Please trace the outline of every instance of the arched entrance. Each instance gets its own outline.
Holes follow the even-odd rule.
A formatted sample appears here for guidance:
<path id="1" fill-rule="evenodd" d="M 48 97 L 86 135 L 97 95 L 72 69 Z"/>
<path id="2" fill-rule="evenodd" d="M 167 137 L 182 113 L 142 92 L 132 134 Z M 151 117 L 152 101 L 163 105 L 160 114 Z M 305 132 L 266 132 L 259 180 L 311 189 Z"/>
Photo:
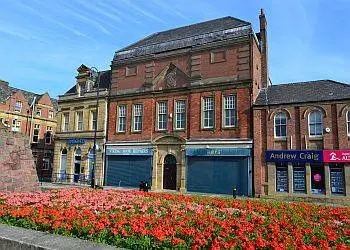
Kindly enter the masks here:
<path id="1" fill-rule="evenodd" d="M 59 172 L 57 178 L 58 176 L 58 179 L 62 181 L 65 180 L 66 180 L 67 176 L 66 177 L 67 163 L 67 156 L 68 152 L 66 148 L 64 148 L 61 153 L 60 166 Z"/>
<path id="2" fill-rule="evenodd" d="M 79 148 L 77 148 L 75 153 L 74 164 L 74 182 L 78 182 L 79 180 L 80 175 L 81 171 L 81 159 L 82 161 L 81 149 Z"/>
<path id="3" fill-rule="evenodd" d="M 169 154 L 167 155 L 166 155 L 164 159 L 163 176 L 163 189 L 176 190 L 176 182 L 177 168 L 176 164 L 177 162 L 175 156 Z"/>

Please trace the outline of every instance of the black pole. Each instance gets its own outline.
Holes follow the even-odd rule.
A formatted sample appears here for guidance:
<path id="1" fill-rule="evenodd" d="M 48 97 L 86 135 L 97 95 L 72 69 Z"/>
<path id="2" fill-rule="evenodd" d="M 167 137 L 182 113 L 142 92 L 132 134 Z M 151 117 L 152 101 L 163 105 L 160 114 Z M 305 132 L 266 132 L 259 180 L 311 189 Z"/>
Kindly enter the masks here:
<path id="1" fill-rule="evenodd" d="M 27 135 L 28 126 L 29 114 L 29 110 L 27 110 L 26 124 L 25 135 Z"/>
<path id="2" fill-rule="evenodd" d="M 90 69 L 96 71 L 97 75 L 96 82 L 97 86 L 96 109 L 96 125 L 94 129 L 94 141 L 93 150 L 94 154 L 93 157 L 94 157 L 92 170 L 91 183 L 91 188 L 95 188 L 95 175 L 96 157 L 96 138 L 97 134 L 98 118 L 99 99 L 99 73 L 97 69 L 93 67 Z"/>

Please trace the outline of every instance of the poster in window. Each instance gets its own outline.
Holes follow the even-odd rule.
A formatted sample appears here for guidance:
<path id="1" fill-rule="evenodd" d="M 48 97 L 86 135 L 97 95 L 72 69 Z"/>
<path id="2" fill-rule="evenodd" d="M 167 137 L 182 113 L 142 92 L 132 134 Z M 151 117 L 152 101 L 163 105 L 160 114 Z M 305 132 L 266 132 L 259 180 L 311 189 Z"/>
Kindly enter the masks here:
<path id="1" fill-rule="evenodd" d="M 293 167 L 293 188 L 294 192 L 306 192 L 306 188 L 305 173 L 305 167 Z"/>
<path id="2" fill-rule="evenodd" d="M 334 194 L 344 194 L 344 185 L 345 187 L 344 178 L 344 173 L 343 168 L 330 168 L 330 176 L 331 188 L 331 192 Z"/>
<path id="3" fill-rule="evenodd" d="M 322 165 L 311 165 L 311 190 L 313 194 L 324 194 L 325 192 L 325 183 L 324 166 Z"/>
<path id="4" fill-rule="evenodd" d="M 279 166 L 277 167 L 276 168 L 276 188 L 277 192 L 288 192 L 288 167 L 286 166 Z"/>

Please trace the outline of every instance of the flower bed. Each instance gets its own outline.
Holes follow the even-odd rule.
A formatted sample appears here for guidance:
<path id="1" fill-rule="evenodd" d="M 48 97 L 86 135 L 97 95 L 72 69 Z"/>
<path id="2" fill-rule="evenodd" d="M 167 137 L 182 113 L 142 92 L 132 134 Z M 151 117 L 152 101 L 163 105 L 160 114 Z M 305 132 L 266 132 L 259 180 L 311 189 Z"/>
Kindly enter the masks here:
<path id="1" fill-rule="evenodd" d="M 132 191 L 125 192 L 112 190 L 107 191 L 86 189 L 66 189 L 35 193 L 0 193 L 0 222 L 8 224 L 82 238 L 127 248 L 194 248 L 227 249 L 232 248 L 255 249 L 277 248 L 284 249 L 325 249 L 330 247 L 340 249 L 350 249 L 350 208 L 325 206 L 302 203 L 290 203 L 254 200 L 241 200 L 173 194 L 147 193 Z"/>

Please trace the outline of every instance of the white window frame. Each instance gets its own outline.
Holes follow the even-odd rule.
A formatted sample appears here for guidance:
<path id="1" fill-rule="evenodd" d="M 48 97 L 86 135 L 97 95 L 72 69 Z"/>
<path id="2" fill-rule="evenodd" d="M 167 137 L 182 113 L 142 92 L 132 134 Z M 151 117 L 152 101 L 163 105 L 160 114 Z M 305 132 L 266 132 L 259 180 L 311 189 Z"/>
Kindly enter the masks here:
<path id="1" fill-rule="evenodd" d="M 47 126 L 46 130 L 45 139 L 45 144 L 51 144 L 52 142 L 52 135 L 53 137 L 52 131 L 52 127 L 51 126 Z M 47 142 L 47 137 L 48 139 L 47 134 L 49 131 L 50 133 L 50 140 L 51 141 Z"/>
<path id="2" fill-rule="evenodd" d="M 37 116 L 41 117 L 41 113 L 42 115 L 41 110 L 42 112 L 41 108 L 37 108 L 36 111 L 36 116 Z"/>
<path id="3" fill-rule="evenodd" d="M 138 132 L 142 131 L 143 119 L 143 105 L 141 104 L 134 104 L 133 107 L 133 124 L 132 129 L 133 127 L 133 132 Z M 137 122 L 138 119 L 136 118 L 140 118 L 140 121 Z M 139 124 L 139 127 L 137 128 L 136 124 Z"/>
<path id="4" fill-rule="evenodd" d="M 95 130 L 94 123 L 95 121 L 96 127 L 97 130 L 97 123 L 98 119 L 97 118 L 97 114 L 96 110 L 91 110 L 90 113 L 90 129 L 94 131 Z M 94 112 L 96 115 L 96 120 L 94 120 Z"/>
<path id="5" fill-rule="evenodd" d="M 233 128 L 237 126 L 237 120 L 236 99 L 236 95 L 227 95 L 223 97 L 222 114 L 223 120 L 222 118 L 222 123 L 224 128 Z M 226 110 L 233 110 L 233 118 L 230 119 L 233 119 L 234 123 L 233 125 L 227 125 L 226 122 Z M 228 98 L 233 98 L 233 106 L 231 106 L 227 107 L 227 102 L 226 102 Z"/>
<path id="6" fill-rule="evenodd" d="M 127 110 L 126 105 L 122 104 L 124 105 L 119 105 L 118 108 L 118 118 L 117 127 L 117 131 L 123 133 L 121 132 L 126 132 L 126 124 Z M 122 128 L 121 130 L 121 125 L 123 124 L 123 130 Z M 121 110 L 122 107 L 125 110 Z M 123 121 L 123 123 L 121 122 Z"/>
<path id="7" fill-rule="evenodd" d="M 185 130 L 186 128 L 186 100 L 175 100 L 174 110 L 175 116 L 174 126 L 175 130 Z M 180 115 L 183 115 L 184 120 L 179 123 L 183 123 L 183 125 L 182 127 L 178 127 L 178 123 Z M 180 107 L 180 104 L 183 104 L 183 107 Z"/>
<path id="8" fill-rule="evenodd" d="M 17 119 L 13 119 L 12 122 L 12 124 L 11 131 L 16 132 L 20 132 L 21 130 L 21 121 Z"/>
<path id="9" fill-rule="evenodd" d="M 287 136 L 287 116 L 284 112 L 280 112 L 274 115 L 274 137 L 277 138 L 286 138 Z M 281 136 L 277 136 L 276 130 L 277 132 L 277 126 L 285 126 L 286 128 L 286 134 Z M 276 117 L 283 115 L 285 119 L 285 124 L 281 123 L 280 124 L 276 124 Z M 281 133 L 281 128 L 280 131 Z"/>
<path id="10" fill-rule="evenodd" d="M 346 114 L 346 118 L 347 130 L 347 134 L 349 138 L 350 136 L 350 108 L 349 110 L 347 110 Z"/>
<path id="11" fill-rule="evenodd" d="M 168 128 L 168 102 L 166 101 L 161 101 L 157 102 L 157 130 L 162 131 L 166 131 Z M 165 128 L 161 127 L 163 128 L 160 127 L 161 122 L 163 125 L 163 123 L 165 124 Z M 166 106 L 162 107 L 160 107 L 164 104 Z"/>
<path id="12" fill-rule="evenodd" d="M 43 162 L 41 163 L 43 163 L 42 168 L 42 170 L 49 170 L 51 167 L 51 163 L 49 158 L 43 158 Z"/>
<path id="13" fill-rule="evenodd" d="M 308 124 L 309 136 L 312 137 L 322 137 L 323 135 L 323 115 L 321 111 L 317 110 L 312 110 L 308 115 Z M 313 114 L 314 113 L 319 113 L 321 118 L 321 122 L 320 123 L 314 122 L 311 124 L 310 119 L 311 114 Z M 316 134 L 315 135 L 311 135 L 311 125 L 315 125 L 314 126 L 320 125 L 321 127 L 321 133 L 320 135 Z M 316 133 L 316 128 L 315 131 Z"/>
<path id="14" fill-rule="evenodd" d="M 202 100 L 202 128 L 205 129 L 214 129 L 215 127 L 215 100 L 214 96 L 209 96 L 207 97 L 203 97 Z M 210 127 L 209 123 L 208 121 L 208 125 L 206 125 L 206 120 L 210 121 L 208 116 L 208 118 L 205 117 L 205 112 L 213 112 L 213 118 L 212 116 L 213 121 L 211 126 Z M 210 107 L 206 107 L 206 100 L 212 100 L 212 102 L 211 109 L 207 109 Z"/>
<path id="15" fill-rule="evenodd" d="M 49 119 L 53 119 L 54 115 L 54 112 L 50 110 L 48 113 L 48 117 Z"/>
<path id="16" fill-rule="evenodd" d="M 84 112 L 82 111 L 77 111 L 76 114 L 76 131 L 83 131 L 84 127 L 83 120 L 84 122 Z M 78 118 L 80 118 L 79 114 L 81 114 L 81 120 Z M 81 128 L 78 127 L 82 126 L 81 127 Z"/>
<path id="17" fill-rule="evenodd" d="M 63 113 L 62 116 L 63 117 L 62 121 L 63 119 L 62 124 L 62 131 L 65 132 L 69 131 L 69 120 L 70 114 L 68 113 Z"/>
<path id="18" fill-rule="evenodd" d="M 23 107 L 23 103 L 20 101 L 16 101 L 15 104 L 14 110 L 15 112 L 19 112 L 20 113 L 21 112 Z"/>
<path id="19" fill-rule="evenodd" d="M 40 124 L 34 124 L 33 134 L 32 141 L 33 143 L 37 143 L 39 142 L 40 132 Z M 37 141 L 34 141 L 34 137 L 37 136 Z M 39 134 L 35 135 L 35 131 L 39 132 L 37 133 Z"/>

